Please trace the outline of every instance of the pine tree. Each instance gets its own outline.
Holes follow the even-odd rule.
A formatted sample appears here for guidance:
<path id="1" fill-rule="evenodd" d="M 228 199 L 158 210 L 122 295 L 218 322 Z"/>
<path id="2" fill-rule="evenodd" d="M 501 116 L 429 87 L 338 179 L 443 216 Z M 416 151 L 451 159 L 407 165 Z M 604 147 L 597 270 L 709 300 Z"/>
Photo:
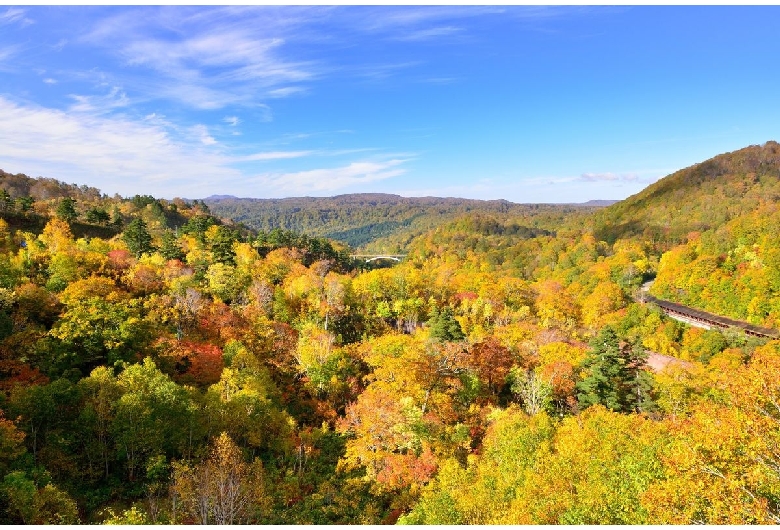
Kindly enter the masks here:
<path id="1" fill-rule="evenodd" d="M 69 223 L 75 221 L 78 216 L 78 214 L 75 208 L 75 201 L 69 197 L 66 197 L 62 199 L 57 207 L 56 212 L 57 217 Z"/>
<path id="2" fill-rule="evenodd" d="M 165 259 L 170 260 L 176 259 L 181 260 L 184 258 L 184 253 L 181 248 L 174 233 L 170 231 L 166 231 L 162 237 L 162 244 L 160 249 L 160 253 Z"/>
<path id="3" fill-rule="evenodd" d="M 14 202 L 10 195 L 4 188 L 0 188 L 0 208 L 4 211 L 13 211 L 14 207 Z"/>
<path id="4" fill-rule="evenodd" d="M 465 336 L 458 321 L 455 318 L 451 308 L 447 307 L 440 312 L 435 311 L 428 323 L 430 327 L 430 334 L 431 338 L 444 342 L 465 340 Z"/>
<path id="5" fill-rule="evenodd" d="M 122 236 L 129 249 L 138 259 L 142 254 L 151 252 L 153 248 L 151 243 L 152 239 L 147 229 L 146 223 L 141 218 L 137 218 L 129 223 Z"/>
<path id="6" fill-rule="evenodd" d="M 235 265 L 235 253 L 233 249 L 233 245 L 237 238 L 236 234 L 232 231 L 224 227 L 219 226 L 211 242 L 211 252 L 215 262 L 230 265 Z"/>
<path id="7" fill-rule="evenodd" d="M 606 326 L 591 343 L 591 349 L 582 366 L 587 374 L 585 378 L 576 384 L 579 406 L 584 409 L 596 404 L 600 404 L 611 410 L 619 412 L 645 412 L 652 409 L 651 391 L 652 386 L 650 377 L 643 369 L 647 356 L 641 346 L 621 343 L 613 329 Z"/>
<path id="8" fill-rule="evenodd" d="M 104 208 L 93 207 L 88 210 L 85 215 L 85 219 L 88 223 L 95 224 L 106 224 L 111 218 Z"/>

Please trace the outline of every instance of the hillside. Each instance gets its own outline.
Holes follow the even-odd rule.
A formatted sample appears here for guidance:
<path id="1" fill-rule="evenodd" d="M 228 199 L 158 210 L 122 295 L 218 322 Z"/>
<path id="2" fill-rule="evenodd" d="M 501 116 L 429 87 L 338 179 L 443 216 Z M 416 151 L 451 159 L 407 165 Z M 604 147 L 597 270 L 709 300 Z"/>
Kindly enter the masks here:
<path id="1" fill-rule="evenodd" d="M 780 520 L 777 417 L 780 341 L 685 326 L 631 296 L 654 275 L 653 293 L 722 314 L 729 310 L 754 323 L 780 324 L 780 218 L 777 201 L 731 193 L 745 179 L 706 165 L 676 173 L 654 186 L 655 196 L 601 210 L 585 207 L 370 195 L 263 202 L 212 197 L 251 206 L 276 204 L 266 218 L 301 223 L 308 235 L 269 225 L 255 231 L 215 218 L 201 200 L 108 197 L 96 189 L 0 173 L 0 491 L 0 524 L 109 523 L 122 524 L 215 523 L 219 499 L 229 487 L 238 492 L 236 511 L 221 515 L 225 523 L 282 524 L 766 524 Z M 718 210 L 713 193 L 732 198 L 724 206 L 731 219 L 686 236 L 685 244 L 659 240 L 643 229 L 607 242 L 594 236 L 588 223 L 656 223 L 685 182 L 691 216 Z M 317 236 L 316 229 L 360 235 L 362 226 L 374 246 L 397 240 L 409 254 L 399 263 L 363 267 L 343 245 Z M 721 157 L 717 167 L 741 167 L 757 153 Z M 772 187 L 771 167 L 763 165 L 754 186 Z M 678 230 L 693 220 L 672 218 L 668 224 Z"/>
<path id="2" fill-rule="evenodd" d="M 780 143 L 769 141 L 762 145 L 756 145 L 716 156 L 708 160 L 678 171 L 654 183 L 639 193 L 596 213 L 593 218 L 593 228 L 597 238 L 612 242 L 621 238 L 641 236 L 645 239 L 664 244 L 673 244 L 685 241 L 689 233 L 717 227 L 768 202 L 776 202 L 780 197 Z"/>
<path id="3" fill-rule="evenodd" d="M 659 263 L 651 293 L 666 300 L 753 324 L 775 328 L 780 326 L 780 268 L 780 226 L 777 221 L 780 208 L 780 143 L 769 141 L 762 145 L 756 145 L 720 155 L 665 177 L 634 196 L 597 212 L 592 217 L 592 228 L 596 238 L 610 242 L 628 238 L 650 244 Z"/>
<path id="4" fill-rule="evenodd" d="M 510 218 L 530 227 L 552 230 L 558 227 L 563 219 L 571 214 L 588 213 L 601 205 L 545 205 L 517 204 L 502 200 L 486 201 L 468 199 L 427 197 L 409 198 L 387 194 L 351 194 L 324 198 L 305 197 L 278 199 L 261 199 L 218 197 L 210 197 L 203 200 L 214 214 L 223 218 L 228 218 L 258 230 L 287 229 L 344 242 L 355 248 L 380 251 L 400 251 L 405 249 L 413 237 L 464 215 L 475 213 L 496 215 L 503 219 Z"/>

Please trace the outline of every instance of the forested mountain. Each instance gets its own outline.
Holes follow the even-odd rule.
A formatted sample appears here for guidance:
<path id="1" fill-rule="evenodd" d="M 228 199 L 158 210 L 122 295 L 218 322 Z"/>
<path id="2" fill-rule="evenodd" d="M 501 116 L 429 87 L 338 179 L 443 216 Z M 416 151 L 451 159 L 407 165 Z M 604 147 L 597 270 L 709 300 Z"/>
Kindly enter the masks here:
<path id="1" fill-rule="evenodd" d="M 213 215 L 218 201 L 109 197 L 92 188 L 0 173 L 0 523 L 357 524 L 739 524 L 780 522 L 780 414 L 780 341 L 687 326 L 634 299 L 642 283 L 655 277 L 652 294 L 768 326 L 778 326 L 780 244 L 777 206 L 778 143 L 721 156 L 668 177 L 626 201 L 603 209 L 432 199 L 415 201 L 378 195 L 281 201 L 261 218 L 327 229 L 302 233 L 268 224 L 254 230 Z M 367 265 L 350 258 L 352 248 L 321 236 L 370 226 L 407 255 L 400 263 Z M 406 232 L 380 224 L 408 220 Z"/>
<path id="2" fill-rule="evenodd" d="M 410 198 L 387 194 L 353 194 L 324 198 L 312 197 L 277 199 L 250 199 L 230 197 L 211 197 L 203 200 L 216 215 L 242 223 L 255 229 L 268 231 L 279 228 L 325 237 L 344 242 L 355 248 L 362 247 L 369 252 L 402 252 L 414 237 L 463 215 L 476 213 L 521 219 L 530 227 L 552 229 L 565 217 L 575 212 L 590 211 L 602 204 L 572 205 L 545 205 L 517 204 L 502 200 L 487 201 L 451 198 L 422 197 Z"/>
<path id="3" fill-rule="evenodd" d="M 646 240 L 668 243 L 680 243 L 685 241 L 689 233 L 719 227 L 731 219 L 750 212 L 762 205 L 780 200 L 780 143 L 769 141 L 762 145 L 751 146 L 729 153 L 719 155 L 711 159 L 674 173 L 649 186 L 639 193 L 600 211 L 593 216 L 594 229 L 597 238 L 612 242 L 620 238 L 639 236 Z"/>
<path id="4" fill-rule="evenodd" d="M 677 172 L 657 182 L 638 194 L 594 214 L 593 224 L 596 237 L 611 241 L 627 237 L 654 243 L 659 250 L 670 250 L 663 255 L 651 293 L 666 299 L 755 324 L 776 327 L 780 326 L 780 219 L 777 214 L 780 197 L 780 144 L 771 141 L 759 146 L 752 146 L 716 157 Z"/>

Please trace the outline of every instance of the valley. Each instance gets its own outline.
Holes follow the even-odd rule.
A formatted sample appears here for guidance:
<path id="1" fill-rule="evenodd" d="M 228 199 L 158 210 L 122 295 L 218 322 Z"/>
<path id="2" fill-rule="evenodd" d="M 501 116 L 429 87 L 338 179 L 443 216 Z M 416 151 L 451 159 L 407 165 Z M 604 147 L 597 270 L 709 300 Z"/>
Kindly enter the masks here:
<path id="1" fill-rule="evenodd" d="M 780 389 L 780 144 L 771 141 L 720 155 L 675 172 L 622 201 L 556 205 L 376 194 L 280 199 L 110 197 L 95 188 L 0 171 L 0 522 L 7 524 L 772 524 L 780 521 L 778 403 Z M 709 330 L 669 318 L 671 314 L 708 325 Z M 219 508 L 230 485 L 232 509 Z"/>

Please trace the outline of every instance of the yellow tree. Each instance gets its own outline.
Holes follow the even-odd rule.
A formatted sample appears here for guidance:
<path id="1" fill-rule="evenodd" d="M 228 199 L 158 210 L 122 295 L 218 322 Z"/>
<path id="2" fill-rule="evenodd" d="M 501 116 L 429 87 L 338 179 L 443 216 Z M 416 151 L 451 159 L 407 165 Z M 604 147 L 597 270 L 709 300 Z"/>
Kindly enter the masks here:
<path id="1" fill-rule="evenodd" d="M 209 457 L 202 463 L 194 465 L 183 462 L 174 463 L 172 489 L 174 508 L 173 520 L 184 522 L 191 520 L 199 524 L 244 524 L 255 521 L 264 501 L 264 476 L 261 462 L 257 459 L 250 465 L 244 461 L 241 451 L 225 432 L 213 441 Z"/>

